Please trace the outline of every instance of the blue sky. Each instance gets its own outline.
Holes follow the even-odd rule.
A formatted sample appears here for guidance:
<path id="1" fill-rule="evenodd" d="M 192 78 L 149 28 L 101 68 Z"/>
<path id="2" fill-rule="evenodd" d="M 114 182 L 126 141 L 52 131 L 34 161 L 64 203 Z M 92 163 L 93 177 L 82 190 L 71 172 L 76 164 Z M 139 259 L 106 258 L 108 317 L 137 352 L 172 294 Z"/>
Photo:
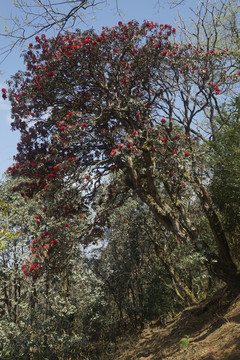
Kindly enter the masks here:
<path id="1" fill-rule="evenodd" d="M 187 19 L 190 15 L 189 6 L 195 7 L 198 0 L 187 0 L 185 6 L 181 6 L 170 10 L 167 0 L 135 0 L 118 0 L 118 5 L 120 9 L 120 14 L 116 9 L 115 0 L 108 0 L 109 4 L 95 9 L 94 12 L 85 16 L 85 23 L 78 24 L 78 28 L 85 30 L 89 28 L 93 28 L 99 32 L 102 26 L 112 26 L 117 24 L 119 20 L 126 22 L 134 19 L 140 22 L 146 20 L 174 25 L 174 21 L 177 17 L 177 12 Z M 18 132 L 11 131 L 11 111 L 9 103 L 0 98 L 0 177 L 13 162 L 13 155 L 16 154 L 16 149 L 19 136 Z M 0 78 L 0 88 L 7 88 L 6 80 L 19 70 L 24 70 L 24 66 L 20 48 L 16 48 L 5 60 L 0 66 L 1 73 Z M 16 10 L 12 4 L 12 0 L 6 0 L 4 3 L 4 8 L 1 8 L 1 15 L 7 18 L 11 14 L 14 18 Z M 1 47 L 9 41 L 4 38 L 0 37 Z M 0 19 L 0 29 L 2 29 L 4 20 Z M 54 33 L 46 33 L 47 36 L 51 36 Z"/>

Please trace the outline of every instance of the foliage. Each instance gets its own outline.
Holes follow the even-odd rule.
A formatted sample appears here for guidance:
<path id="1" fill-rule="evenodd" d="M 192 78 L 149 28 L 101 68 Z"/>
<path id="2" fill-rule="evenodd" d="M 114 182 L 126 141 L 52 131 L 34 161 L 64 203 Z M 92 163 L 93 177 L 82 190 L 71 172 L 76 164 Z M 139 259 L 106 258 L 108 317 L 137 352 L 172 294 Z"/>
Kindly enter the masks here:
<path id="1" fill-rule="evenodd" d="M 63 293 L 61 277 L 54 275 L 50 278 L 44 278 L 34 283 L 30 280 L 21 284 L 21 295 L 17 302 L 18 317 L 16 322 L 9 318 L 8 312 L 2 317 L 0 326 L 1 330 L 1 351 L 4 359 L 22 359 L 26 358 L 37 359 L 47 358 L 48 359 L 69 359 L 70 356 L 75 359 L 82 359 L 87 357 L 92 345 L 87 339 L 88 332 L 83 326 L 84 321 L 89 315 L 89 308 L 91 304 L 99 301 L 99 294 L 95 283 L 94 282 L 95 290 L 91 294 L 87 295 L 91 288 L 90 286 L 91 278 L 89 272 L 84 274 L 81 268 L 81 278 L 79 278 L 79 273 L 71 272 L 71 284 L 68 289 L 70 292 L 67 296 Z M 86 287 L 86 291 L 82 290 Z"/>
<path id="2" fill-rule="evenodd" d="M 168 279 L 170 283 L 169 275 L 160 264 L 155 254 L 154 249 L 146 234 L 142 229 L 143 224 L 143 220 L 146 216 L 144 208 L 139 205 L 135 201 L 129 200 L 122 208 L 114 213 L 110 218 L 111 228 L 104 236 L 107 240 L 107 245 L 101 252 L 98 257 L 90 259 L 90 263 L 97 276 L 101 278 L 112 301 L 116 304 L 115 316 L 116 325 L 118 321 L 120 330 L 130 321 L 132 327 L 143 326 L 144 321 L 159 317 L 168 312 L 173 314 L 180 302 L 176 300 L 176 306 L 169 304 L 169 298 L 174 298 L 174 293 L 170 286 L 166 286 Z M 161 277 L 165 278 L 166 283 L 162 282 Z"/>
<path id="3" fill-rule="evenodd" d="M 76 359 L 88 359 L 88 354 L 94 354 L 93 344 L 88 339 L 91 334 L 92 328 L 86 328 L 85 323 L 87 318 L 92 316 L 91 310 L 94 305 L 104 301 L 101 292 L 101 284 L 81 262 L 80 256 L 70 263 L 68 271 L 60 275 L 46 274 L 38 280 L 24 278 L 20 269 L 21 261 L 18 257 L 18 251 L 13 246 L 8 248 L 8 253 L 13 254 L 13 260 L 1 264 L 1 280 L 0 284 L 1 304 L 1 314 L 0 329 L 1 339 L 0 343 L 1 359 L 14 359 L 69 359 L 69 357 Z M 5 249 L 4 259 L 6 260 L 7 249 Z M 3 258 L 3 252 L 0 257 Z"/>
<path id="4" fill-rule="evenodd" d="M 180 348 L 182 349 L 186 349 L 189 345 L 190 341 L 189 340 L 189 336 L 186 336 L 182 338 L 179 342 Z"/>
<path id="5" fill-rule="evenodd" d="M 8 232 L 11 236 L 5 237 L 5 246 L 0 249 L 0 305 L 1 317 L 0 326 L 1 340 L 0 344 L 1 358 L 6 359 L 40 359 L 44 358 L 53 359 L 65 359 L 71 354 L 76 359 L 87 358 L 92 345 L 87 339 L 89 333 L 83 326 L 84 319 L 90 316 L 90 308 L 97 302 L 104 301 L 101 292 L 101 284 L 84 266 L 82 258 L 78 248 L 73 248 L 71 259 L 68 258 L 68 269 L 60 275 L 46 273 L 38 281 L 24 277 L 22 270 L 26 269 L 23 264 L 27 247 L 35 232 L 35 226 L 32 222 L 36 208 L 35 201 L 27 201 L 11 190 L 14 180 L 7 180 L 1 184 L 0 192 L 4 209 L 4 214 L 7 218 Z M 6 201 L 11 202 L 11 206 L 6 206 Z"/>
<path id="6" fill-rule="evenodd" d="M 19 359 L 27 358 L 36 359 L 66 359 L 70 356 L 74 359 L 99 359 L 101 355 L 108 359 L 108 351 L 113 351 L 117 338 L 127 331 L 135 331 L 143 326 L 144 322 L 158 318 L 163 325 L 186 303 L 175 293 L 169 268 L 162 264 L 155 251 L 153 244 L 145 230 L 148 223 L 154 225 L 155 221 L 146 206 L 130 199 L 121 209 L 116 210 L 110 218 L 111 227 L 103 234 L 104 248 L 91 247 L 83 254 L 77 245 L 73 248 L 72 257 L 68 261 L 68 267 L 54 274 L 53 269 L 46 270 L 40 278 L 24 277 L 21 270 L 24 253 L 28 240 L 28 227 L 32 226 L 31 218 L 35 212 L 30 201 L 26 204 L 23 198 L 11 192 L 12 180 L 8 180 L 1 186 L 1 196 L 11 201 L 14 205 L 9 212 L 9 229 L 13 227 L 22 231 L 1 253 L 1 280 L 0 284 L 1 310 L 1 319 L 0 323 L 1 341 L 0 345 L 1 357 L 6 360 L 14 358 Z M 180 258 L 183 265 L 182 271 L 180 264 L 177 270 L 183 279 L 188 272 L 200 271 L 198 262 L 189 262 L 187 254 L 183 252 Z M 168 254 L 171 261 L 176 262 L 175 255 L 171 254 L 172 249 Z M 157 234 L 160 242 L 163 235 Z M 22 219 L 22 214 L 29 214 Z M 195 284 L 199 281 L 194 279 Z"/>
<path id="7" fill-rule="evenodd" d="M 116 304 L 122 327 L 128 321 L 135 326 L 140 326 L 147 320 L 158 318 L 164 323 L 165 319 L 169 318 L 184 305 L 193 303 L 194 296 L 200 300 L 208 287 L 208 272 L 204 265 L 206 260 L 203 254 L 199 254 L 194 248 L 193 244 L 185 245 L 175 241 L 171 234 L 166 235 L 166 231 L 158 227 L 155 219 L 147 207 L 139 201 L 129 199 L 121 208 L 114 211 L 110 218 L 110 228 L 102 237 L 108 242 L 97 257 L 89 259 L 97 276 L 101 278 L 106 287 L 106 291 Z"/>
<path id="8" fill-rule="evenodd" d="M 6 247 L 6 242 L 16 236 L 15 234 L 10 232 L 9 230 L 8 221 L 8 210 L 10 205 L 1 200 L 0 201 L 0 205 L 1 213 L 0 220 L 1 224 L 0 237 L 0 250 Z"/>

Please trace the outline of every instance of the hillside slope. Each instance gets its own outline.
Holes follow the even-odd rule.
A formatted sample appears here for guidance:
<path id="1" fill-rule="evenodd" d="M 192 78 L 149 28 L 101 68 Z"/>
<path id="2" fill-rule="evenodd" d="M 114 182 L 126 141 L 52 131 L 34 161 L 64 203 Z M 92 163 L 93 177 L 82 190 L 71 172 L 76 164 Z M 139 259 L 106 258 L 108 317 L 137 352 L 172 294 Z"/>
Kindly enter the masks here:
<path id="1" fill-rule="evenodd" d="M 188 308 L 179 314 L 170 322 L 164 327 L 159 327 L 157 322 L 150 324 L 150 326 L 144 329 L 142 333 L 134 339 L 128 340 L 122 343 L 115 360 L 133 360 L 137 359 L 144 360 L 225 360 L 240 360 L 240 295 L 235 297 L 225 289 L 221 289 L 215 296 L 196 306 Z"/>

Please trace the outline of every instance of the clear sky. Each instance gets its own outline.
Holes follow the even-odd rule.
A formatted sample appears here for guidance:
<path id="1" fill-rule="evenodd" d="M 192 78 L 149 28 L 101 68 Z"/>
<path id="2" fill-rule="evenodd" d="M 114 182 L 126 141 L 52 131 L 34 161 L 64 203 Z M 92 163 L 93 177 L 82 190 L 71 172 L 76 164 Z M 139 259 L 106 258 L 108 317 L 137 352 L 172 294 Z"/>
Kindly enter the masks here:
<path id="1" fill-rule="evenodd" d="M 85 23 L 78 24 L 78 28 L 82 30 L 93 28 L 99 32 L 102 26 L 113 26 L 117 24 L 119 20 L 126 22 L 135 19 L 141 23 L 144 20 L 173 25 L 178 13 L 187 20 L 190 16 L 189 6 L 197 7 L 197 0 L 185 0 L 185 6 L 181 6 L 171 9 L 168 4 L 168 0 L 118 0 L 118 6 L 121 11 L 117 12 L 115 0 L 108 0 L 108 5 L 98 7 L 94 9 L 94 13 L 85 16 Z M 13 155 L 16 154 L 16 149 L 19 136 L 18 132 L 11 131 L 11 111 L 9 102 L 5 101 L 0 97 L 0 177 L 13 162 Z M 23 58 L 21 56 L 21 49 L 16 48 L 4 61 L 0 66 L 1 73 L 0 78 L 0 88 L 7 88 L 6 80 L 8 79 L 19 70 L 24 70 Z M 1 15 L 5 18 L 10 16 L 14 17 L 16 10 L 12 4 L 12 0 L 6 0 L 0 11 Z M 10 40 L 0 37 L 1 48 Z M 2 28 L 4 20 L 0 19 L 0 31 Z M 54 33 L 44 33 L 49 37 Z"/>

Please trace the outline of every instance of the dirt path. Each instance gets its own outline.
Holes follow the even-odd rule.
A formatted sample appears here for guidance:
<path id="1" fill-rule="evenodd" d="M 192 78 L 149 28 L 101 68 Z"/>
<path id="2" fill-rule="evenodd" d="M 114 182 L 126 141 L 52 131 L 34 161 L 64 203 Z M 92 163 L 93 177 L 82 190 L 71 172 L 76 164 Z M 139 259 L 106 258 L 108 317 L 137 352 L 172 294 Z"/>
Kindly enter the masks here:
<path id="1" fill-rule="evenodd" d="M 172 322 L 168 323 L 166 327 L 159 327 L 156 323 L 145 329 L 138 338 L 128 340 L 121 344 L 120 355 L 116 356 L 115 360 L 190 360 L 240 360 L 240 295 L 234 301 L 231 295 L 225 291 L 219 293 L 216 297 L 201 304 L 187 309 L 176 316 Z"/>

